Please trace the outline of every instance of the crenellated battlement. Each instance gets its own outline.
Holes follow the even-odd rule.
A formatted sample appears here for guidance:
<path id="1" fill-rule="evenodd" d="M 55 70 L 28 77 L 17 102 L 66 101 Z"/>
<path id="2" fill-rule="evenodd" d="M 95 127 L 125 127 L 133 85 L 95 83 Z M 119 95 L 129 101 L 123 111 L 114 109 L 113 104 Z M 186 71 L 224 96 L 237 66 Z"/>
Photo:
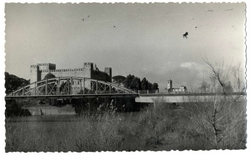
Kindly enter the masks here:
<path id="1" fill-rule="evenodd" d="M 49 70 L 41 70 L 41 72 L 52 72 L 50 73 L 57 72 L 63 72 L 76 71 L 84 71 L 84 68 L 76 68 L 72 69 L 63 69 Z"/>
<path id="2" fill-rule="evenodd" d="M 39 66 L 35 65 L 31 65 L 30 68 L 37 68 Z"/>
<path id="3" fill-rule="evenodd" d="M 63 69 L 56 69 L 56 64 L 48 63 L 39 63 L 35 65 L 31 65 L 30 68 L 30 81 L 33 82 L 43 80 L 48 73 L 52 74 L 56 77 L 72 76 L 76 76 L 83 77 L 91 78 L 99 80 L 107 81 L 111 82 L 112 76 L 112 68 L 110 67 L 106 67 L 105 66 L 104 71 L 100 71 L 95 64 L 94 64 L 90 62 L 85 62 L 83 68 Z"/>

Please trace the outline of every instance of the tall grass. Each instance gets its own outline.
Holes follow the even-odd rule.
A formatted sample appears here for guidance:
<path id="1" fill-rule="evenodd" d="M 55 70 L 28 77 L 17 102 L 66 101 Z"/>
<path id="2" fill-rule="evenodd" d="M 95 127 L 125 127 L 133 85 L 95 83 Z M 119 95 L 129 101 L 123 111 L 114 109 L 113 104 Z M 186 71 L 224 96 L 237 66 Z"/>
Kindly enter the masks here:
<path id="1" fill-rule="evenodd" d="M 225 105 L 217 116 L 217 136 L 213 126 L 213 116 L 214 102 L 201 103 L 197 102 L 178 104 L 178 105 L 167 103 L 160 98 L 155 101 L 154 105 L 151 105 L 140 112 L 134 113 L 108 113 L 85 115 L 79 116 L 75 121 L 67 122 L 30 122 L 12 123 L 6 120 L 6 152 L 19 151 L 74 151 L 78 152 L 85 151 L 120 151 L 124 150 L 128 151 L 143 150 L 182 150 L 191 149 L 195 150 L 214 149 L 244 149 L 246 144 L 246 115 L 245 110 L 246 102 L 243 97 L 235 101 L 231 97 L 223 98 L 217 102 Z"/>

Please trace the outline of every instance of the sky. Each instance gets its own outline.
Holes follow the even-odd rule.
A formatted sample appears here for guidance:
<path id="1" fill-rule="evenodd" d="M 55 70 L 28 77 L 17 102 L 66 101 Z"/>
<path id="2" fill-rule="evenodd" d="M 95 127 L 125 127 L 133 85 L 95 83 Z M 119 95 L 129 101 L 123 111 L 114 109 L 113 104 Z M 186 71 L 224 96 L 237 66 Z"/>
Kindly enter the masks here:
<path id="1" fill-rule="evenodd" d="M 159 83 L 160 89 L 164 89 L 167 85 L 167 80 L 172 79 L 174 88 L 184 85 L 188 88 L 200 86 L 204 78 L 207 81 L 209 72 L 207 66 L 204 61 L 204 57 L 212 63 L 219 63 L 223 62 L 228 65 L 235 66 L 239 64 L 243 75 L 245 60 L 245 52 L 246 48 L 244 43 L 245 31 L 245 11 L 246 7 L 244 3 L 184 3 L 180 4 L 176 3 L 140 4 L 18 4 L 10 3 L 5 5 L 5 16 L 6 20 L 5 35 L 6 71 L 10 73 L 29 80 L 30 73 L 30 65 L 40 63 L 52 63 L 56 64 L 57 69 L 81 68 L 84 62 L 94 62 L 100 70 L 104 70 L 104 67 L 112 67 L 113 71 L 113 76 L 118 75 L 126 76 L 131 74 L 141 78 L 145 77 L 151 82 Z M 183 38 L 183 34 L 188 32 L 187 38 Z"/>

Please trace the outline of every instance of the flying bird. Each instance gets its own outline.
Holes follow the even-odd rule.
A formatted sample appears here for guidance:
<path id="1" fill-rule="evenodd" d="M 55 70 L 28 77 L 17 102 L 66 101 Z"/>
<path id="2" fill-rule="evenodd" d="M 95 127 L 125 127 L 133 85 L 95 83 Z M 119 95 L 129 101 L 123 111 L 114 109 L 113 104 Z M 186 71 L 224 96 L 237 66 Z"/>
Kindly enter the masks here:
<path id="1" fill-rule="evenodd" d="M 213 10 L 206 10 L 209 12 L 213 12 Z"/>
<path id="2" fill-rule="evenodd" d="M 187 31 L 184 35 L 183 33 L 183 38 L 186 38 L 187 39 L 188 32 Z"/>
<path id="3" fill-rule="evenodd" d="M 81 20 L 84 21 L 84 18 Z"/>

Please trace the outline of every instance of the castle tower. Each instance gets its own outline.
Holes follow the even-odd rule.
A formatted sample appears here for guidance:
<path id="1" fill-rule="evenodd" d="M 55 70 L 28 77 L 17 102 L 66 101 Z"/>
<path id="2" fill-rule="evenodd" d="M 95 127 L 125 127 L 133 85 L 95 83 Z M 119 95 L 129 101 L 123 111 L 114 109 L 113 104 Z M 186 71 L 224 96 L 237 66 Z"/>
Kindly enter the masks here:
<path id="1" fill-rule="evenodd" d="M 38 68 L 41 70 L 55 70 L 56 69 L 56 65 L 51 63 L 39 63 L 36 65 L 40 67 Z"/>
<path id="2" fill-rule="evenodd" d="M 40 81 L 41 79 L 41 74 L 39 68 L 39 66 L 37 65 L 31 65 L 30 68 L 30 83 L 37 82 L 35 81 Z"/>
<path id="3" fill-rule="evenodd" d="M 167 81 L 167 89 L 170 90 L 173 88 L 172 84 L 172 80 L 171 79 Z"/>
<path id="4" fill-rule="evenodd" d="M 93 65 L 94 67 L 93 63 L 89 62 L 85 62 L 84 65 L 84 76 L 90 78 L 92 78 L 93 74 L 93 68 L 94 70 Z"/>
<path id="5" fill-rule="evenodd" d="M 47 63 L 39 63 L 36 65 L 31 65 L 30 68 L 30 83 L 37 82 L 35 81 L 40 81 L 42 78 L 42 70 L 47 70 L 47 71 L 51 70 L 55 70 L 56 69 L 56 65 L 55 64 Z"/>
<path id="6" fill-rule="evenodd" d="M 105 67 L 105 71 L 104 69 L 105 73 L 107 73 L 109 77 L 109 82 L 112 82 L 112 68 L 110 67 Z"/>
<path id="7" fill-rule="evenodd" d="M 84 65 L 85 70 L 86 69 L 93 70 L 93 65 L 94 67 L 93 63 L 89 62 L 85 62 Z"/>

